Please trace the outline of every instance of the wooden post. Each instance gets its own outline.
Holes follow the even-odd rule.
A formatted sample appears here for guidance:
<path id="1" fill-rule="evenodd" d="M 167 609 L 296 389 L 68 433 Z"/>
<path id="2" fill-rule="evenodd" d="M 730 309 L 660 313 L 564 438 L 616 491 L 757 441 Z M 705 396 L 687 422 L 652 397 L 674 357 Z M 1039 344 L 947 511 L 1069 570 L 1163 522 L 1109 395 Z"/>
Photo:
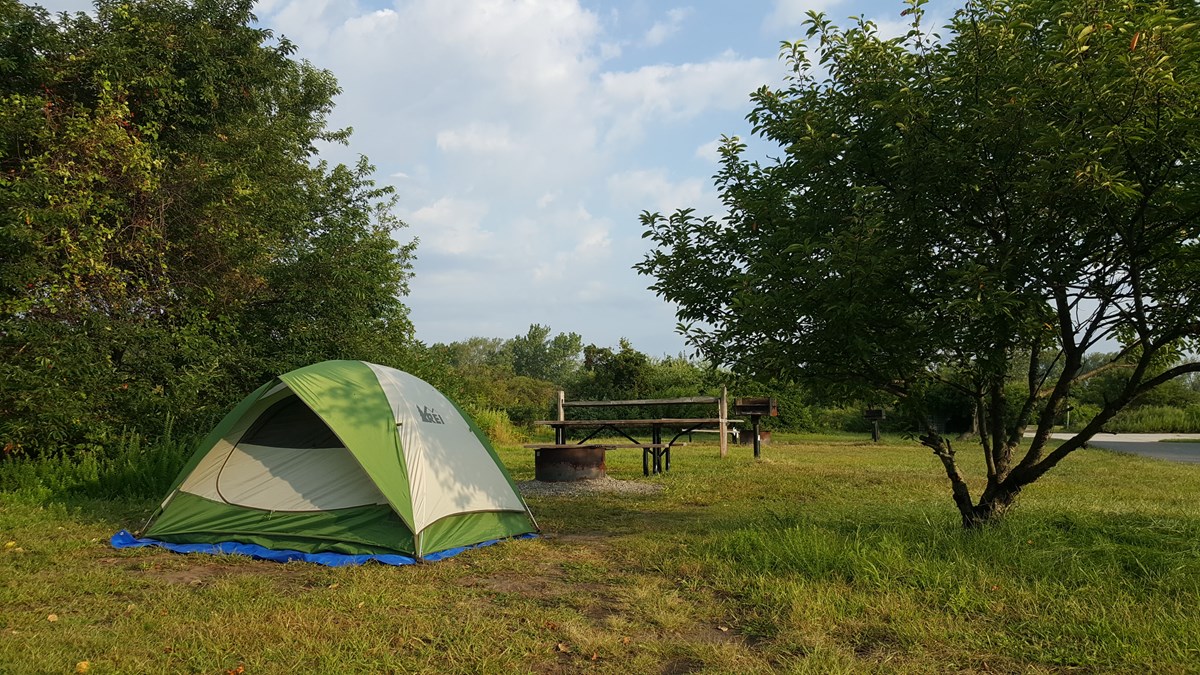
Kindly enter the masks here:
<path id="1" fill-rule="evenodd" d="M 728 452 L 727 423 L 727 388 L 723 384 L 721 397 L 718 404 L 719 408 L 719 419 L 720 455 L 723 458 L 727 456 Z"/>
<path id="2" fill-rule="evenodd" d="M 565 414 L 564 407 L 565 395 L 564 391 L 560 389 L 557 393 L 557 421 L 565 421 Z"/>

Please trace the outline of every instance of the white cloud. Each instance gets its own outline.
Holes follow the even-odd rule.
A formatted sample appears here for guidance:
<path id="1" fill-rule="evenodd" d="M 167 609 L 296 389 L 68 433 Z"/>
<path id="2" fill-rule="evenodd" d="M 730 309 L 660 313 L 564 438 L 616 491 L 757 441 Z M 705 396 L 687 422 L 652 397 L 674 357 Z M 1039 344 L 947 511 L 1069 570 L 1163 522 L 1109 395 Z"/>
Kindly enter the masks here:
<path id="1" fill-rule="evenodd" d="M 650 47 L 659 46 L 680 30 L 684 20 L 692 12 L 691 8 L 675 8 L 668 11 L 665 19 L 654 23 L 643 37 L 643 44 Z"/>
<path id="2" fill-rule="evenodd" d="M 612 246 L 609 222 L 595 218 L 583 205 L 572 210 L 560 213 L 551 222 L 558 223 L 559 236 L 565 239 L 570 248 L 561 248 L 535 265 L 532 278 L 538 282 L 561 280 L 570 276 L 582 278 L 587 277 L 587 270 L 601 265 L 610 257 Z"/>
<path id="3" fill-rule="evenodd" d="M 420 238 L 410 304 L 420 338 L 430 341 L 519 334 L 532 322 L 550 323 L 555 330 L 574 330 L 603 345 L 626 332 L 640 349 L 677 352 L 664 304 L 644 289 L 649 282 L 629 269 L 646 251 L 637 220 L 638 211 L 696 207 L 701 213 L 716 213 L 720 206 L 711 187 L 710 170 L 694 158 L 712 161 L 716 143 L 707 140 L 737 124 L 749 106 L 748 94 L 763 83 L 778 83 L 780 68 L 771 44 L 764 59 L 692 49 L 690 58 L 670 58 L 666 47 L 679 48 L 706 17 L 681 6 L 630 22 L 615 7 L 593 12 L 576 0 L 270 0 L 255 6 L 265 25 L 297 42 L 300 57 L 335 73 L 342 88 L 329 125 L 355 127 L 350 147 L 321 148 L 326 160 L 349 162 L 362 151 L 396 187 L 410 234 Z M 636 61 L 642 46 L 663 46 L 654 53 L 667 59 L 655 65 Z M 612 314 L 657 318 L 632 328 Z M 658 155 L 643 158 L 650 144 Z"/>
<path id="4" fill-rule="evenodd" d="M 722 142 L 722 138 L 716 138 L 697 147 L 695 151 L 695 156 L 714 164 L 720 162 L 720 149 Z"/>
<path id="5" fill-rule="evenodd" d="M 649 122 L 660 123 L 691 119 L 707 111 L 746 108 L 749 93 L 762 85 L 775 79 L 774 60 L 759 58 L 742 59 L 728 51 L 719 58 L 709 62 L 645 66 L 634 71 L 605 73 L 601 75 L 601 85 L 608 104 L 622 111 L 609 131 L 608 140 L 638 140 L 641 136 Z"/>
<path id="6" fill-rule="evenodd" d="M 404 218 L 422 242 L 420 248 L 450 255 L 479 254 L 488 251 L 493 238 L 493 233 L 482 228 L 481 224 L 488 211 L 486 204 L 444 197 L 435 202 L 416 210 Z"/>
<path id="7" fill-rule="evenodd" d="M 680 208 L 696 208 L 702 212 L 706 212 L 703 207 L 713 201 L 713 196 L 707 193 L 707 182 L 700 178 L 689 178 L 679 181 L 671 181 L 664 169 L 637 169 L 618 173 L 608 177 L 607 186 L 616 203 L 622 205 L 632 213 L 648 210 L 664 213 L 672 212 Z"/>
<path id="8" fill-rule="evenodd" d="M 599 55 L 602 60 L 609 60 L 617 58 L 621 56 L 623 52 L 623 48 L 620 43 L 612 42 L 605 42 L 600 45 Z"/>
<path id="9" fill-rule="evenodd" d="M 437 148 L 449 152 L 460 151 L 478 153 L 486 153 L 505 152 L 513 150 L 516 146 L 509 136 L 509 131 L 505 126 L 473 122 L 459 129 L 439 131 L 436 136 Z"/>
<path id="10" fill-rule="evenodd" d="M 835 5 L 839 4 L 842 0 L 775 0 L 775 6 L 773 10 L 764 20 L 764 29 L 775 30 L 794 28 L 801 25 L 806 18 L 809 11 L 825 12 Z"/>

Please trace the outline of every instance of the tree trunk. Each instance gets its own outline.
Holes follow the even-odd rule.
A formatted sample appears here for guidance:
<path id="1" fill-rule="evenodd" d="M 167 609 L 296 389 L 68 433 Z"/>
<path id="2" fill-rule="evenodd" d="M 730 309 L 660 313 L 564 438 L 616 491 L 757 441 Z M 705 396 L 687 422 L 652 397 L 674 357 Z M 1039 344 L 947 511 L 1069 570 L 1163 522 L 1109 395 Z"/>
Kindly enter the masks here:
<path id="1" fill-rule="evenodd" d="M 999 522 L 1008 510 L 1015 503 L 1020 490 L 1019 488 L 1014 490 L 1006 489 L 988 490 L 982 495 L 978 504 L 972 507 L 969 512 L 963 512 L 960 506 L 964 529 L 975 529 L 990 524 Z"/>
<path id="2" fill-rule="evenodd" d="M 926 435 L 918 437 L 922 444 L 931 449 L 942 463 L 951 484 L 953 500 L 960 513 L 963 527 L 967 529 L 975 529 L 991 523 L 998 522 L 1013 504 L 1020 491 L 1020 487 L 1010 487 L 997 480 L 995 475 L 990 476 L 989 486 L 984 492 L 977 504 L 972 502 L 969 487 L 957 466 L 954 448 L 949 440 L 930 430 Z"/>

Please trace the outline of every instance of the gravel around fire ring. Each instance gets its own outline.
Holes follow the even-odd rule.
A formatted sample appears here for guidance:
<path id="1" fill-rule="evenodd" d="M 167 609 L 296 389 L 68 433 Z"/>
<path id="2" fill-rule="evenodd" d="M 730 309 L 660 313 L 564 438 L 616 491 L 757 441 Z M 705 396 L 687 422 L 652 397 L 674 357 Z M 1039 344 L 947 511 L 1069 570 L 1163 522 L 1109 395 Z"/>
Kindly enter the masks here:
<path id="1" fill-rule="evenodd" d="M 634 481 L 621 480 L 609 477 L 604 478 L 563 482 L 521 481 L 516 484 L 524 496 L 567 496 L 603 493 L 639 494 L 652 494 L 662 491 L 663 485 Z"/>

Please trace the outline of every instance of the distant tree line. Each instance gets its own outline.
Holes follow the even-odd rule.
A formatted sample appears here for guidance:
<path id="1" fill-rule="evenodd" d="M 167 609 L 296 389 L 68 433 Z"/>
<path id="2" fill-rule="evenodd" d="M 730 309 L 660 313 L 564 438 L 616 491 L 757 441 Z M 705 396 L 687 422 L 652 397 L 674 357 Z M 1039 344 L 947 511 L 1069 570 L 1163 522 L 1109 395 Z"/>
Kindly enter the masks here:
<path id="1" fill-rule="evenodd" d="M 533 323 L 525 334 L 506 339 L 480 337 L 428 347 L 429 359 L 446 367 L 441 380 L 447 390 L 455 393 L 473 412 L 495 422 L 488 413 L 500 413 L 499 424 L 510 423 L 529 433 L 533 421 L 554 417 L 557 391 L 562 388 L 568 400 L 615 400 L 675 398 L 718 394 L 724 386 L 731 396 L 772 396 L 780 403 L 780 416 L 766 421 L 766 428 L 802 432 L 828 428 L 858 430 L 856 423 L 845 424 L 848 409 L 861 418 L 858 402 L 819 405 L 813 395 L 797 383 L 760 380 L 681 355 L 656 357 L 640 352 L 627 339 L 620 339 L 616 348 L 587 343 L 576 333 L 553 334 L 549 327 Z M 713 416 L 712 405 L 688 407 L 579 409 L 571 412 L 574 418 L 598 417 Z"/>

